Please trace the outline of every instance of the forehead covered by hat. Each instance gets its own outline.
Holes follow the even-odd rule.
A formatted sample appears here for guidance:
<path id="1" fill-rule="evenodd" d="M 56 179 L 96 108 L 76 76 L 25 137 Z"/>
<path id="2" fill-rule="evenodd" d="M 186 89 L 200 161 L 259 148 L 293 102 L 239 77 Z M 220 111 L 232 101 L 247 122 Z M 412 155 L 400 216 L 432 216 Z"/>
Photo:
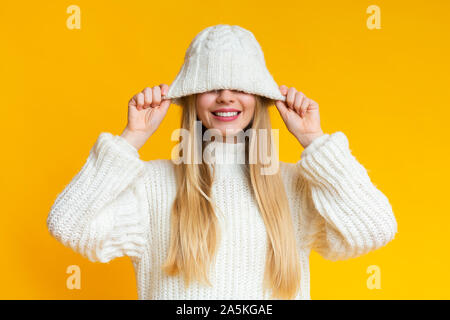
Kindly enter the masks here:
<path id="1" fill-rule="evenodd" d="M 236 25 L 218 24 L 204 29 L 196 35 L 186 51 L 183 64 L 164 99 L 171 99 L 174 104 L 181 105 L 180 97 L 209 91 L 222 89 L 237 90 L 266 97 L 275 100 L 285 101 L 285 97 L 281 93 L 277 84 L 268 70 L 262 49 L 252 32 Z"/>

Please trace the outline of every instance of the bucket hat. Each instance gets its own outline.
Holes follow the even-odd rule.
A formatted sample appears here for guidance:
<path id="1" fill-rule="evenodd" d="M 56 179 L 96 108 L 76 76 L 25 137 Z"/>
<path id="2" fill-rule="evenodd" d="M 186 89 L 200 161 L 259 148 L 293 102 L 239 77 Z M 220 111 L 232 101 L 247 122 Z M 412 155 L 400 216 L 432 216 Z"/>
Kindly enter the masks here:
<path id="1" fill-rule="evenodd" d="M 204 29 L 197 34 L 189 45 L 184 57 L 184 62 L 175 79 L 171 84 L 168 92 L 162 99 L 171 99 L 174 104 L 181 105 L 181 97 L 193 94 L 222 89 L 237 90 L 266 97 L 270 99 L 285 101 L 286 97 L 282 95 L 277 84 L 268 70 L 262 49 L 252 32 L 237 25 L 219 24 Z"/>

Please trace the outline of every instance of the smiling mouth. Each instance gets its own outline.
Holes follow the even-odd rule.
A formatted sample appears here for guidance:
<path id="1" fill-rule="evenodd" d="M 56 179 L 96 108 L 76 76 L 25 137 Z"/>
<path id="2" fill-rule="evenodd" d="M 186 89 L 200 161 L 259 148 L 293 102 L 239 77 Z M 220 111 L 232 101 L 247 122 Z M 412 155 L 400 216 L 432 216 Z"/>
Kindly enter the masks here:
<path id="1" fill-rule="evenodd" d="M 235 117 L 241 113 L 240 111 L 237 111 L 233 112 L 212 112 L 215 116 L 223 118 L 231 118 Z"/>
<path id="2" fill-rule="evenodd" d="M 239 116 L 242 111 L 214 111 L 216 112 L 211 112 L 213 118 L 219 121 L 227 122 L 236 120 Z"/>

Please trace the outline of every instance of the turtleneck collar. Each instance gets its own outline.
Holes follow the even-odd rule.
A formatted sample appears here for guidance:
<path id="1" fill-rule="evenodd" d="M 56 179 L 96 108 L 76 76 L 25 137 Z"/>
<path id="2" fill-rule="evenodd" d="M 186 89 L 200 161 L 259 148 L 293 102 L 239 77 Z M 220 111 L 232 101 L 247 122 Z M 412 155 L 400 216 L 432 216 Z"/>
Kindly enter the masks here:
<path id="1" fill-rule="evenodd" d="M 204 159 L 209 163 L 222 164 L 245 164 L 245 142 L 230 143 L 219 141 L 213 140 L 215 141 L 208 142 L 204 150 Z"/>

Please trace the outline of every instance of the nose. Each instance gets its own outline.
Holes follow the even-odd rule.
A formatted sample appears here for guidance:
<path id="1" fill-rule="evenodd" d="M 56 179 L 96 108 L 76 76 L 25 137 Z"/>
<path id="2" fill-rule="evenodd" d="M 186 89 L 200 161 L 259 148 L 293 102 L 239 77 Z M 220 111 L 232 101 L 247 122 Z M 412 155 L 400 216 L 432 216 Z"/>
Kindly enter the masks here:
<path id="1" fill-rule="evenodd" d="M 219 95 L 217 97 L 217 103 L 234 103 L 236 98 L 234 92 L 231 90 L 225 89 L 223 89 L 219 91 Z"/>

